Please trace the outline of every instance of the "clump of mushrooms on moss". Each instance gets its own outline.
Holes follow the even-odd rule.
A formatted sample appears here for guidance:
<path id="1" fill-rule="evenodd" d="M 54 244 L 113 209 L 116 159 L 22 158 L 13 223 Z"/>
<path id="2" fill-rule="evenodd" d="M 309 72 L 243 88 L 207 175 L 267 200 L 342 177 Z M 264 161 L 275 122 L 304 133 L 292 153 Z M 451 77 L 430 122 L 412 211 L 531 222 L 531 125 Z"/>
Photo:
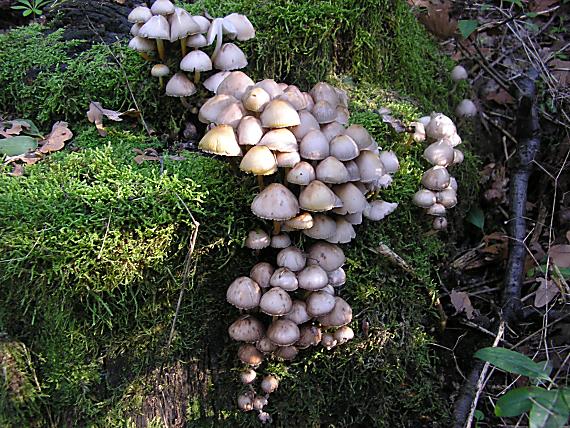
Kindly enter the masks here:
<path id="1" fill-rule="evenodd" d="M 417 206 L 424 209 L 428 215 L 433 216 L 432 224 L 433 230 L 442 230 L 446 228 L 448 223 L 446 217 L 447 211 L 457 205 L 457 181 L 450 174 L 447 168 L 461 163 L 464 158 L 463 153 L 455 147 L 461 144 L 461 139 L 457 133 L 456 126 L 450 118 L 441 113 L 433 113 L 432 115 L 423 117 L 417 122 L 412 123 L 411 126 L 414 130 L 414 137 L 418 141 L 426 141 L 430 143 L 424 152 L 424 158 L 433 166 L 424 173 L 421 180 L 422 188 L 413 196 L 413 203 Z"/>

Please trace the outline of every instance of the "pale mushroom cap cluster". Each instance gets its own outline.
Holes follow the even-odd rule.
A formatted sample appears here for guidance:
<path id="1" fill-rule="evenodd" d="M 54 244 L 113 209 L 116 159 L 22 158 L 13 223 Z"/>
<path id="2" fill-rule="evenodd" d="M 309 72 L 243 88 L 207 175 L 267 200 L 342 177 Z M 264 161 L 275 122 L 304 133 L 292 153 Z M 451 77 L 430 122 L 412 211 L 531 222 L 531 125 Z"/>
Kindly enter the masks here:
<path id="1" fill-rule="evenodd" d="M 416 206 L 426 209 L 427 214 L 434 217 L 432 227 L 436 230 L 441 230 L 447 227 L 446 211 L 457 204 L 457 182 L 449 173 L 447 168 L 461 163 L 464 157 L 462 152 L 454 147 L 461 144 L 461 139 L 457 133 L 456 127 L 452 120 L 441 113 L 433 113 L 430 117 L 426 116 L 411 124 L 415 129 L 414 138 L 418 137 L 422 141 L 421 137 L 431 143 L 424 151 L 424 158 L 433 166 L 424 173 L 421 180 L 423 188 L 414 194 L 413 201 Z"/>

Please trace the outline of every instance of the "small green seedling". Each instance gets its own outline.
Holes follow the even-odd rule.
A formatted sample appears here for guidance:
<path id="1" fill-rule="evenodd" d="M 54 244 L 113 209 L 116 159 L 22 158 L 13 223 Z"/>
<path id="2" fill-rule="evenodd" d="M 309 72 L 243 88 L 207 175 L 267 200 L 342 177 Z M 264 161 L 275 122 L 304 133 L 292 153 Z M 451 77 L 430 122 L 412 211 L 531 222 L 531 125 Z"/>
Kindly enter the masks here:
<path id="1" fill-rule="evenodd" d="M 51 0 L 17 0 L 18 5 L 10 7 L 15 10 L 22 10 L 22 16 L 27 17 L 33 14 L 33 18 L 40 17 L 43 13 L 42 8 L 52 2 Z"/>

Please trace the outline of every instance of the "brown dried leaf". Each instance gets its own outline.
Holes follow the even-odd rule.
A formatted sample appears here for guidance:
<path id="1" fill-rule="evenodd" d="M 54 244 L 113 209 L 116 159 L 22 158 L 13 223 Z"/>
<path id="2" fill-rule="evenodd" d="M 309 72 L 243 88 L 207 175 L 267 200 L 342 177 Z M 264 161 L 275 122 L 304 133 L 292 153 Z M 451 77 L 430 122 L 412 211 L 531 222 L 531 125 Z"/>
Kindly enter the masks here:
<path id="1" fill-rule="evenodd" d="M 529 11 L 535 13 L 542 12 L 550 8 L 556 4 L 559 3 L 559 0 L 532 0 L 529 5 Z"/>
<path id="2" fill-rule="evenodd" d="M 555 59 L 548 64 L 552 69 L 552 73 L 556 78 L 561 89 L 562 88 L 567 88 L 570 84 L 570 61 L 564 61 L 560 59 Z"/>
<path id="3" fill-rule="evenodd" d="M 10 176 L 19 177 L 19 176 L 23 176 L 24 172 L 23 165 L 21 164 L 14 164 L 13 170 L 9 173 Z"/>
<path id="4" fill-rule="evenodd" d="M 538 308 L 546 306 L 549 303 L 559 294 L 560 290 L 553 281 L 542 278 L 537 278 L 537 280 L 540 284 L 540 285 L 536 292 L 534 302 L 534 306 Z"/>
<path id="5" fill-rule="evenodd" d="M 560 268 L 570 268 L 570 245 L 564 244 L 559 245 L 554 245 L 549 249 L 548 253 L 554 263 Z"/>
<path id="6" fill-rule="evenodd" d="M 472 305 L 468 294 L 464 292 L 460 292 L 453 290 L 450 295 L 451 302 L 458 313 L 465 312 L 468 319 L 473 319 L 475 315 L 475 310 Z"/>
<path id="7" fill-rule="evenodd" d="M 137 155 L 134 159 L 135 162 L 140 165 L 141 164 L 145 161 L 160 161 L 160 157 L 156 156 L 152 156 L 141 154 L 139 155 Z"/>
<path id="8" fill-rule="evenodd" d="M 493 101 L 497 103 L 502 105 L 507 104 L 511 104 L 515 102 L 514 98 L 504 89 L 503 88 L 499 88 L 497 92 L 494 92 L 486 95 L 485 98 L 488 101 Z"/>
<path id="9" fill-rule="evenodd" d="M 99 102 L 94 102 L 92 101 L 89 106 L 89 110 L 87 111 L 87 115 L 88 119 L 91 123 L 95 123 L 97 129 L 100 136 L 106 136 L 107 133 L 103 125 L 103 117 L 107 118 L 114 121 L 122 121 L 122 116 L 127 116 L 136 117 L 140 116 L 140 112 L 134 109 L 130 109 L 124 112 L 119 112 L 112 110 L 103 108 Z"/>
<path id="10" fill-rule="evenodd" d="M 15 156 L 10 156 L 5 158 L 4 164 L 9 164 L 17 161 L 21 161 L 25 163 L 30 165 L 34 164 L 39 161 L 42 157 L 40 156 L 42 155 L 37 152 L 29 152 L 24 154 Z"/>
<path id="11" fill-rule="evenodd" d="M 64 147 L 66 141 L 67 141 L 73 137 L 73 134 L 71 130 L 70 131 L 66 122 L 61 121 L 57 122 L 53 125 L 51 133 L 46 137 L 46 139 L 40 142 L 41 147 L 38 149 L 42 153 L 48 153 L 60 150 Z"/>
<path id="12" fill-rule="evenodd" d="M 11 127 L 9 128 L 5 128 L 3 123 L 1 124 L 0 129 L 0 135 L 6 138 L 9 138 L 15 135 L 19 135 L 22 130 L 22 124 L 16 121 L 12 121 L 14 122 L 6 122 L 6 123 L 11 125 Z"/>
<path id="13" fill-rule="evenodd" d="M 441 3 L 431 2 L 426 6 L 427 10 L 427 14 L 423 14 L 419 16 L 419 19 L 426 28 L 429 31 L 433 34 L 442 39 L 446 39 L 452 37 L 455 33 L 457 29 L 457 20 L 450 18 L 450 3 L 446 1 Z"/>

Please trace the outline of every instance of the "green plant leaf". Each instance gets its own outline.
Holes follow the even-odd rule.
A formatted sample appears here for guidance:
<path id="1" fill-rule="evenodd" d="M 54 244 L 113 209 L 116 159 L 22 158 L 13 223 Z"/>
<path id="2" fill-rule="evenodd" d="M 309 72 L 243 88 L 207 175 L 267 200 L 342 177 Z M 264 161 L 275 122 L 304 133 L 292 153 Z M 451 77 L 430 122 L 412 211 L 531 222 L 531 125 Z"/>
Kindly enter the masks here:
<path id="1" fill-rule="evenodd" d="M 32 9 L 27 9 L 29 10 L 25 10 L 23 13 L 24 18 L 25 17 L 29 16 L 32 12 Z"/>
<path id="2" fill-rule="evenodd" d="M 31 150 L 35 150 L 38 145 L 37 141 L 33 138 L 28 136 L 17 136 L 5 139 L 0 139 L 0 154 L 4 154 L 10 156 L 14 156 L 23 154 Z"/>
<path id="3" fill-rule="evenodd" d="M 28 10 L 29 8 L 25 6 L 19 5 L 15 5 L 17 6 L 11 6 L 11 9 L 20 10 Z"/>
<path id="4" fill-rule="evenodd" d="M 532 405 L 529 416 L 529 428 L 559 428 L 564 426 L 570 415 L 570 410 L 567 405 L 562 392 L 559 390 L 546 390 L 538 388 L 541 392 L 533 396 L 536 402 Z"/>
<path id="5" fill-rule="evenodd" d="M 480 410 L 476 410 L 474 414 L 474 417 L 476 421 L 480 421 L 484 420 L 484 413 Z"/>
<path id="6" fill-rule="evenodd" d="M 505 1 L 516 5 L 521 8 L 523 8 L 523 4 L 521 0 L 505 0 Z"/>
<path id="7" fill-rule="evenodd" d="M 33 13 L 39 16 L 43 14 L 43 11 L 39 9 L 35 9 L 34 7 L 33 12 Z"/>
<path id="8" fill-rule="evenodd" d="M 31 9 L 32 7 L 33 9 L 33 7 L 29 0 L 18 0 L 18 2 L 23 4 L 27 6 L 27 7 Z"/>
<path id="9" fill-rule="evenodd" d="M 28 119 L 21 119 L 17 118 L 19 119 L 14 119 L 9 122 L 13 123 L 22 122 L 26 124 L 26 126 L 27 124 L 29 129 L 25 128 L 24 128 L 22 132 L 28 135 L 35 136 L 43 139 L 44 138 L 37 127 L 34 122 Z"/>
<path id="10" fill-rule="evenodd" d="M 459 20 L 458 23 L 458 28 L 463 38 L 467 38 L 478 28 L 479 24 L 477 20 Z"/>
<path id="11" fill-rule="evenodd" d="M 469 222 L 478 228 L 482 230 L 483 230 L 485 221 L 485 216 L 483 210 L 479 207 L 473 207 L 469 212 L 467 216 L 467 221 Z"/>
<path id="12" fill-rule="evenodd" d="M 520 353 L 505 348 L 495 347 L 488 347 L 479 350 L 475 353 L 475 357 L 488 362 L 501 369 L 508 372 L 542 380 L 549 380 L 548 372 L 544 369 L 542 365 L 535 362 L 528 357 Z"/>
<path id="13" fill-rule="evenodd" d="M 507 393 L 500 397 L 496 404 L 495 411 L 495 415 L 501 417 L 513 417 L 529 411 L 532 406 L 532 402 L 530 399 L 534 390 L 539 388 L 533 387 L 521 387 L 508 391 Z"/>

